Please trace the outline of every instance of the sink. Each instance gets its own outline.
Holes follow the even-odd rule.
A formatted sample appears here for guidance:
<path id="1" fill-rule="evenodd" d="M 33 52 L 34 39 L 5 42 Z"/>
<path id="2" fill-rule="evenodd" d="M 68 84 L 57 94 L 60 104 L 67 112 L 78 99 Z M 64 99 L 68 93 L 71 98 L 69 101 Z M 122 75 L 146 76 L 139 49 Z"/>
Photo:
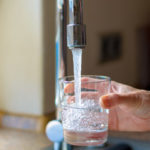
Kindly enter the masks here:
<path id="1" fill-rule="evenodd" d="M 114 137 L 116 138 L 113 137 L 110 137 L 108 140 L 110 143 L 114 145 L 120 143 L 125 143 L 131 146 L 133 150 L 150 150 L 150 141 L 146 141 L 138 140 L 130 139 L 118 138 Z"/>
<path id="2" fill-rule="evenodd" d="M 108 139 L 109 143 L 116 144 L 121 143 L 125 143 L 131 146 L 133 150 L 150 150 L 150 132 L 119 132 L 113 131 L 115 132 L 109 132 L 109 137 Z"/>

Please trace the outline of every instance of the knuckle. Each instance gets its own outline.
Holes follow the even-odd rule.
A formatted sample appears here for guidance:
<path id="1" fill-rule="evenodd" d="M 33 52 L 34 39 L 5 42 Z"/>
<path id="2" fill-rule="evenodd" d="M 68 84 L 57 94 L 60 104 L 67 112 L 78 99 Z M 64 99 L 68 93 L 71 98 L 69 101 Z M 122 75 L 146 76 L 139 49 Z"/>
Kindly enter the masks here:
<path id="1" fill-rule="evenodd" d="M 87 77 L 82 77 L 82 81 L 85 82 L 89 81 L 89 78 Z"/>
<path id="2" fill-rule="evenodd" d="M 116 99 L 120 101 L 122 99 L 122 95 L 118 94 L 115 95 Z"/>

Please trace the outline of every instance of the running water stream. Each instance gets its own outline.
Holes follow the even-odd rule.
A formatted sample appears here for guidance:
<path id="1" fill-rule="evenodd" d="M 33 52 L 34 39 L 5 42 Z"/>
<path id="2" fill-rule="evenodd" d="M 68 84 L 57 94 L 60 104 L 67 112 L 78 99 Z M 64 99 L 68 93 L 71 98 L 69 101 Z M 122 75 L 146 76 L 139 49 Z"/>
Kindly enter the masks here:
<path id="1" fill-rule="evenodd" d="M 82 58 L 82 49 L 72 49 L 73 60 L 74 70 L 74 78 L 75 82 L 74 80 L 75 86 L 74 84 L 75 90 L 75 96 L 76 106 L 80 106 L 81 104 L 81 72 Z"/>

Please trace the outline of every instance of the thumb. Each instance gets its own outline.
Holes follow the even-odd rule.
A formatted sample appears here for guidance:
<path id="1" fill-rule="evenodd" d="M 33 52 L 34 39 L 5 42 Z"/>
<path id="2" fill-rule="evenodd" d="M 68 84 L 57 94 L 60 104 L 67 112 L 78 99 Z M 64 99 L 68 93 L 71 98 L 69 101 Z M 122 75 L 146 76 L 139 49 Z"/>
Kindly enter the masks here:
<path id="1" fill-rule="evenodd" d="M 138 108 L 141 104 L 142 100 L 141 100 L 138 92 L 130 92 L 132 93 L 122 94 L 116 94 L 116 93 L 105 95 L 100 98 L 100 103 L 102 107 L 108 109 L 118 106 L 120 106 L 124 108 L 127 108 L 128 112 L 130 110 L 132 110 L 130 111 L 135 110 L 135 108 Z"/>

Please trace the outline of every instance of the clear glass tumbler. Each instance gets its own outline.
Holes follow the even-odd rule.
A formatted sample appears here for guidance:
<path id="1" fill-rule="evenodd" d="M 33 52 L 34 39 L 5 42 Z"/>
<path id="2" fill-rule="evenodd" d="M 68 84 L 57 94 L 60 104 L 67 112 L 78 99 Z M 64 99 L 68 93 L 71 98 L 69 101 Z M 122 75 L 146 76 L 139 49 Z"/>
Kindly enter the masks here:
<path id="1" fill-rule="evenodd" d="M 107 109 L 103 109 L 100 105 L 100 100 L 101 96 L 102 96 L 109 93 L 110 89 L 110 78 L 105 76 L 97 76 L 93 75 L 91 76 L 83 76 L 82 75 L 80 87 L 81 85 L 81 99 L 79 99 L 80 97 L 75 95 L 75 89 L 74 78 L 73 76 L 61 78 L 59 81 L 60 87 L 60 105 L 61 115 L 64 133 L 64 138 L 67 143 L 72 145 L 83 146 L 94 146 L 103 144 L 107 141 L 108 129 L 108 115 L 109 111 Z"/>

